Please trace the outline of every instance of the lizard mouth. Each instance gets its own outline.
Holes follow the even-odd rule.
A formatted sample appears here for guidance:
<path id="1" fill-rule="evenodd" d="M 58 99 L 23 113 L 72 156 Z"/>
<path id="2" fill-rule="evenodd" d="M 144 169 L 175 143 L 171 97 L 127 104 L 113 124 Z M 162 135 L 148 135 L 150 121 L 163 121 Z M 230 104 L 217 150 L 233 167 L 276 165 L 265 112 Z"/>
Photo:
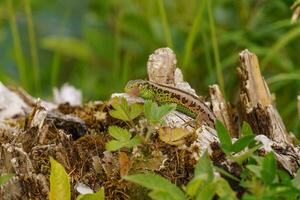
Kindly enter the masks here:
<path id="1" fill-rule="evenodd" d="M 133 88 L 127 89 L 125 92 L 130 95 L 133 96 L 139 96 L 140 90 L 139 92 L 139 88 L 135 87 Z"/>

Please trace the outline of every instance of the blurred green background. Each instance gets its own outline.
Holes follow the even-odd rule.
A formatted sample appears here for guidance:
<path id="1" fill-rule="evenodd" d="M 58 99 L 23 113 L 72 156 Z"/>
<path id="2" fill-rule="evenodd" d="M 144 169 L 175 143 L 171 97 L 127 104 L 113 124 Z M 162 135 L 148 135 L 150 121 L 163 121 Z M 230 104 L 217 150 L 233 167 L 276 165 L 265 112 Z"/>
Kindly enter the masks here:
<path id="1" fill-rule="evenodd" d="M 238 81 L 236 69 L 239 63 L 238 53 L 246 48 L 258 55 L 261 64 L 262 72 L 270 86 L 271 91 L 276 95 L 277 106 L 285 122 L 290 130 L 299 135 L 296 99 L 300 82 L 300 27 L 298 21 L 292 25 L 291 21 L 293 0 L 199 0 L 179 1 L 165 0 L 54 0 L 49 1 L 33 0 L 0 0 L 0 80 L 6 84 L 20 85 L 34 96 L 50 97 L 54 86 L 59 86 L 65 82 L 69 82 L 82 90 L 85 100 L 107 99 L 112 92 L 122 91 L 126 82 L 131 79 L 146 78 L 146 63 L 149 55 L 157 48 L 168 46 L 174 50 L 177 56 L 179 66 L 183 71 L 185 77 L 197 91 L 200 95 L 207 95 L 207 84 L 219 83 L 224 90 L 228 99 L 233 102 L 237 102 L 238 86 Z"/>

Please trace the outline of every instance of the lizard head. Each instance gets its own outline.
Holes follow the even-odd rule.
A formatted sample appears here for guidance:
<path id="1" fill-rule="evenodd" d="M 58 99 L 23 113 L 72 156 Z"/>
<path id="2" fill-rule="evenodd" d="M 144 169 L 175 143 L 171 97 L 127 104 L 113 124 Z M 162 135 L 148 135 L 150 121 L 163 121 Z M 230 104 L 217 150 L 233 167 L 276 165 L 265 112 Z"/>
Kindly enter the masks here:
<path id="1" fill-rule="evenodd" d="M 144 80 L 130 80 L 125 87 L 125 92 L 131 95 L 136 96 L 143 97 L 141 98 L 148 99 L 153 99 L 154 95 L 155 95 L 153 91 L 152 89 L 151 91 L 151 84 L 148 82 Z"/>

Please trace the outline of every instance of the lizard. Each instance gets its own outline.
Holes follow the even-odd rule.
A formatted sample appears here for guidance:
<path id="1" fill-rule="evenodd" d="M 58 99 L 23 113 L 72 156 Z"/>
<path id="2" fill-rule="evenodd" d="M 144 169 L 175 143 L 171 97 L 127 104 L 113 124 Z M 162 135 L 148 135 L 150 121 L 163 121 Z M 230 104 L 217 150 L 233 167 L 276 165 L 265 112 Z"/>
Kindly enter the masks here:
<path id="1" fill-rule="evenodd" d="M 209 126 L 213 128 L 216 118 L 215 114 L 212 111 L 200 98 L 194 95 L 187 92 L 174 87 L 169 86 L 144 80 L 130 80 L 125 87 L 125 92 L 132 95 L 140 97 L 147 100 L 151 100 L 156 102 L 159 104 L 163 104 L 172 103 L 176 104 L 176 110 L 187 115 L 188 116 L 194 119 L 200 119 L 202 124 L 203 121 Z"/>

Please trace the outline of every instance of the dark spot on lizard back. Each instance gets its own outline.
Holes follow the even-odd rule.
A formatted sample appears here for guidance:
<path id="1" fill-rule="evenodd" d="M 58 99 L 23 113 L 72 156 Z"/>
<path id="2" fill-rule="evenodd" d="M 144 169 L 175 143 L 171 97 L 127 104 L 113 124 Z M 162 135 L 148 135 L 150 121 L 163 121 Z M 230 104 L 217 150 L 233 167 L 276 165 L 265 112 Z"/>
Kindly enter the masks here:
<path id="1" fill-rule="evenodd" d="M 182 103 L 185 104 L 188 102 L 188 101 L 189 100 L 184 97 L 182 97 Z"/>
<path id="2" fill-rule="evenodd" d="M 173 93 L 171 93 L 171 98 L 178 99 L 180 99 L 180 95 Z"/>
<path id="3" fill-rule="evenodd" d="M 191 107 L 195 107 L 196 106 L 196 102 L 194 102 L 192 101 L 189 106 Z"/>

